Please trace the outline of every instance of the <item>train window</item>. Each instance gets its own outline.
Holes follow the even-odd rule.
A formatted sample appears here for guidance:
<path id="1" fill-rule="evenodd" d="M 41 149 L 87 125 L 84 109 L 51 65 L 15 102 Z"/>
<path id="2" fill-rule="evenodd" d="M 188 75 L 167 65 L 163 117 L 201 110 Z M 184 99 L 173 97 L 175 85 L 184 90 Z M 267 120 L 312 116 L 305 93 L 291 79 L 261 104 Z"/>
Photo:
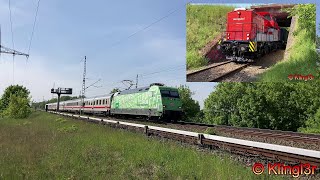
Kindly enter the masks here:
<path id="1" fill-rule="evenodd" d="M 170 91 L 170 97 L 174 97 L 179 98 L 179 95 L 177 91 Z"/>
<path id="2" fill-rule="evenodd" d="M 95 101 L 93 101 L 93 105 L 95 105 Z"/>
<path id="3" fill-rule="evenodd" d="M 270 15 L 265 15 L 264 17 L 268 20 L 270 21 L 271 20 Z"/>
<path id="4" fill-rule="evenodd" d="M 166 97 L 179 98 L 179 95 L 177 91 L 162 90 L 161 91 L 160 90 L 161 94 L 162 97 Z"/>
<path id="5" fill-rule="evenodd" d="M 99 104 L 101 105 L 102 101 L 103 100 L 99 100 Z"/>
<path id="6" fill-rule="evenodd" d="M 161 90 L 161 95 L 164 97 L 169 97 L 170 96 L 170 92 L 167 90 Z"/>
<path id="7" fill-rule="evenodd" d="M 108 99 L 106 99 L 106 104 L 110 104 L 108 102 Z"/>
<path id="8" fill-rule="evenodd" d="M 103 104 L 105 104 L 105 100 L 103 100 Z"/>

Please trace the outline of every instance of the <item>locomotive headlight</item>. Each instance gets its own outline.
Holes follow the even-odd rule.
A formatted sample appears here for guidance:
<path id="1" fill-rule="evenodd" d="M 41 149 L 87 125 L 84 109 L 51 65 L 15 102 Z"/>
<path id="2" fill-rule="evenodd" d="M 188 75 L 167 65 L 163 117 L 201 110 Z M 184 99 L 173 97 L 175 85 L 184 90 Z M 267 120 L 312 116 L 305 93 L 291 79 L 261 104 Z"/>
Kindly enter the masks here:
<path id="1" fill-rule="evenodd" d="M 179 107 L 180 110 L 182 107 Z"/>
<path id="2" fill-rule="evenodd" d="M 241 15 L 241 12 L 240 11 L 236 12 L 239 14 L 237 15 Z"/>
<path id="3" fill-rule="evenodd" d="M 164 108 L 167 106 L 163 105 L 163 109 Z"/>
<path id="4" fill-rule="evenodd" d="M 249 37 L 247 37 L 247 40 L 249 40 Z"/>
<path id="5" fill-rule="evenodd" d="M 247 33 L 247 37 L 251 36 L 249 35 L 251 34 Z"/>

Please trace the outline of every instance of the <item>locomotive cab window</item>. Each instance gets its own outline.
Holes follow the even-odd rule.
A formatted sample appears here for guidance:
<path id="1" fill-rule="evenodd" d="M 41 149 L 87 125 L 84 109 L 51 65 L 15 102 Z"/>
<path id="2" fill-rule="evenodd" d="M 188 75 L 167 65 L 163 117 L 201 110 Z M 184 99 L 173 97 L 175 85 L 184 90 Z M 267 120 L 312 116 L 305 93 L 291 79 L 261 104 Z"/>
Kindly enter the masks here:
<path id="1" fill-rule="evenodd" d="M 162 90 L 161 91 L 160 90 L 161 94 L 162 97 L 166 97 L 179 98 L 179 95 L 177 91 Z"/>
<path id="2" fill-rule="evenodd" d="M 170 96 L 170 92 L 167 90 L 162 90 L 160 91 L 162 96 L 165 97 L 169 97 Z"/>
<path id="3" fill-rule="evenodd" d="M 170 91 L 170 97 L 180 98 L 179 97 L 179 95 L 177 91 Z"/>
<path id="4" fill-rule="evenodd" d="M 263 17 L 270 21 L 271 19 L 270 15 L 266 15 Z"/>

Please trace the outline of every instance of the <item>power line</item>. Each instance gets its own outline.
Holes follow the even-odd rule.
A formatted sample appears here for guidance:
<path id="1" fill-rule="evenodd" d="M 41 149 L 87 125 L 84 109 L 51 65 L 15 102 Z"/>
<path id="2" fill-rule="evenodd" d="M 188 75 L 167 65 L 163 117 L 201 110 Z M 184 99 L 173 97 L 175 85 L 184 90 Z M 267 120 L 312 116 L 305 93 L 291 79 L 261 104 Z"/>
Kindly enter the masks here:
<path id="1" fill-rule="evenodd" d="M 10 19 L 11 28 L 11 32 L 12 38 L 11 36 L 12 42 L 13 49 L 15 49 L 14 44 L 13 30 L 13 26 L 12 23 L 13 25 L 12 20 L 11 5 L 11 0 L 9 0 L 9 7 L 10 17 L 9 15 Z"/>
<path id="2" fill-rule="evenodd" d="M 148 25 L 135 32 L 124 38 L 118 41 L 117 41 L 109 46 L 109 48 L 111 48 L 130 38 L 143 31 L 158 23 L 167 18 L 171 15 L 182 9 L 184 9 L 185 5 L 191 3 L 192 1 L 187 2 L 189 3 L 184 4 L 183 8 L 180 7 L 170 12 L 164 16 L 160 18 Z M 153 72 L 154 73 L 138 74 L 137 77 L 136 81 L 136 85 L 137 87 L 138 77 L 139 76 L 146 76 L 159 73 L 169 71 L 176 70 L 178 69 L 165 69 L 165 70 Z M 107 84 L 114 85 L 118 83 L 121 83 L 122 81 L 118 82 L 110 83 Z M 178 67 L 185 66 L 186 65 L 182 65 Z M 101 86 L 102 87 L 106 85 Z"/>
<path id="3" fill-rule="evenodd" d="M 163 16 L 155 21 L 142 28 L 128 36 L 120 40 L 115 42 L 108 47 L 111 48 L 119 44 L 124 41 L 129 39 L 139 33 L 145 30 L 150 28 L 152 26 L 162 21 L 167 18 L 171 15 L 184 8 L 185 7 L 185 3 L 182 9 L 181 7 L 180 7 L 170 12 L 164 16 Z M 191 2 L 192 1 L 188 2 L 191 3 Z"/>
<path id="4" fill-rule="evenodd" d="M 168 75 L 172 76 L 173 75 L 181 74 L 185 74 L 185 72 L 180 70 L 186 70 L 184 68 L 182 69 L 176 69 L 175 71 L 171 71 L 165 72 L 166 74 L 165 73 L 166 77 Z M 153 78 L 156 78 L 158 76 L 150 75 L 152 76 L 148 76 L 146 77 L 142 76 L 141 79 L 142 80 Z"/>
<path id="5" fill-rule="evenodd" d="M 184 66 L 185 68 L 185 65 L 179 65 L 181 66 L 177 66 L 174 68 L 164 69 L 159 71 L 151 72 L 152 73 L 139 74 L 142 76 L 147 76 L 160 73 L 164 72 L 168 72 L 169 71 L 183 69 L 180 67 Z M 180 68 L 177 68 L 178 67 Z"/>
<path id="6" fill-rule="evenodd" d="M 29 41 L 28 54 L 29 54 L 31 46 L 31 45 L 33 38 L 35 27 L 38 13 L 40 2 L 42 0 L 38 0 L 36 11 L 36 12 L 33 25 L 33 29 L 32 30 L 30 42 Z"/>
<path id="7" fill-rule="evenodd" d="M 11 37 L 13 49 L 15 49 L 14 42 L 13 27 L 12 19 L 11 6 L 11 0 L 9 0 L 9 7 L 10 17 L 9 15 L 10 19 L 11 31 Z M 15 72 L 14 66 L 15 62 L 15 58 L 13 54 L 12 58 L 13 64 L 13 85 L 15 80 L 14 76 Z"/>

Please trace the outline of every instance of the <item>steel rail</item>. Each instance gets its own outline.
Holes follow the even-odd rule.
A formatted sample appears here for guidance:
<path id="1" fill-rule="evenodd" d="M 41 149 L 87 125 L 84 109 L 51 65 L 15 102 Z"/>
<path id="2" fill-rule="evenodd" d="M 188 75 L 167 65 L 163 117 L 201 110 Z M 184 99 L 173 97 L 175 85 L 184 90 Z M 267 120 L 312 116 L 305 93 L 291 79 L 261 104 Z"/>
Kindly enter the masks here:
<path id="1" fill-rule="evenodd" d="M 62 115 L 75 118 L 79 118 L 84 120 L 113 125 L 119 128 L 126 128 L 130 129 L 132 128 L 141 131 L 141 130 L 148 135 L 156 135 L 161 136 L 167 138 L 180 140 L 188 143 L 202 145 L 210 145 L 214 146 L 234 152 L 240 152 L 246 155 L 250 154 L 262 156 L 267 157 L 268 159 L 288 161 L 294 163 L 308 163 L 319 166 L 320 164 L 320 151 L 311 150 L 279 145 L 245 140 L 218 136 L 181 130 L 146 125 L 112 120 L 87 116 L 83 116 L 64 113 L 50 112 L 55 114 Z"/>
<path id="2" fill-rule="evenodd" d="M 311 134 L 298 132 L 286 131 L 277 130 L 263 129 L 253 128 L 241 127 L 237 127 L 222 125 L 205 124 L 201 123 L 185 122 L 180 121 L 176 124 L 189 125 L 199 126 L 206 127 L 213 127 L 217 129 L 218 130 L 223 130 L 223 132 L 240 133 L 253 135 L 267 137 L 273 137 L 282 138 L 294 141 L 301 141 L 305 143 L 310 143 L 314 144 L 315 143 L 319 143 L 320 145 L 320 135 L 318 134 Z"/>

